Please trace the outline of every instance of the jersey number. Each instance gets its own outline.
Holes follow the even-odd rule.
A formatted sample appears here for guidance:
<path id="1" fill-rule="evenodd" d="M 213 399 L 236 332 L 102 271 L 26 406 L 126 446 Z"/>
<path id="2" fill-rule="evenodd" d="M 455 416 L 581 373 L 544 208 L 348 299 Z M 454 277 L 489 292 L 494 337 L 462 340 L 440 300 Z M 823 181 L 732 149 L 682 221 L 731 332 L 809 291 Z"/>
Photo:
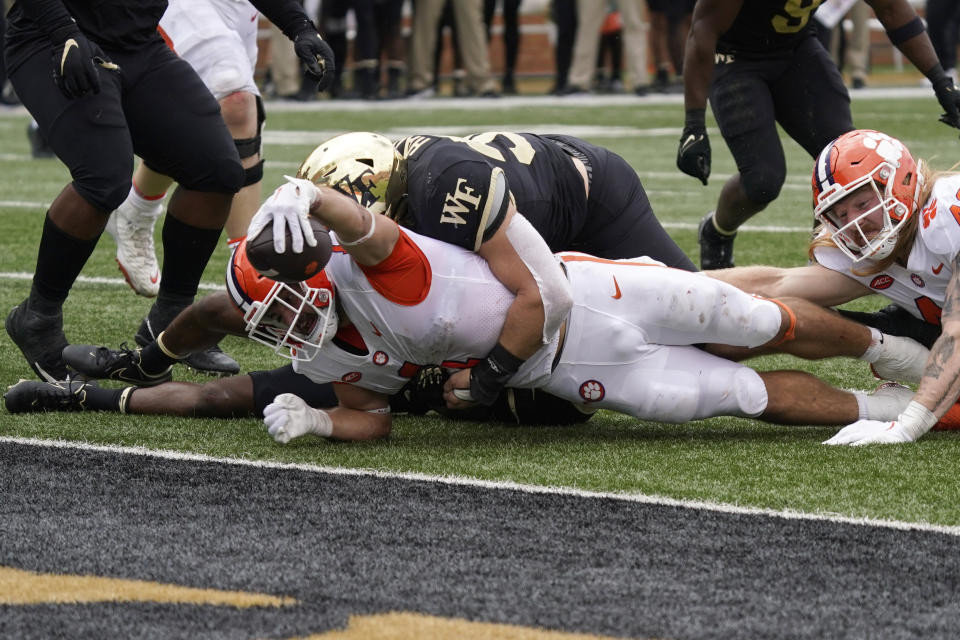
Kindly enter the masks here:
<path id="1" fill-rule="evenodd" d="M 825 0 L 787 0 L 782 10 L 788 15 L 777 15 L 772 18 L 772 26 L 777 33 L 794 33 L 798 32 L 806 26 L 812 13 Z"/>
<path id="2" fill-rule="evenodd" d="M 517 162 L 527 165 L 531 164 L 535 154 L 535 150 L 527 140 L 518 134 L 510 132 L 486 132 L 484 133 L 474 134 L 464 138 L 460 137 L 450 136 L 451 140 L 465 144 L 479 153 L 496 161 L 505 163 L 506 159 L 500 149 L 490 144 L 497 136 L 501 136 L 509 141 L 510 145 L 509 150 Z"/>

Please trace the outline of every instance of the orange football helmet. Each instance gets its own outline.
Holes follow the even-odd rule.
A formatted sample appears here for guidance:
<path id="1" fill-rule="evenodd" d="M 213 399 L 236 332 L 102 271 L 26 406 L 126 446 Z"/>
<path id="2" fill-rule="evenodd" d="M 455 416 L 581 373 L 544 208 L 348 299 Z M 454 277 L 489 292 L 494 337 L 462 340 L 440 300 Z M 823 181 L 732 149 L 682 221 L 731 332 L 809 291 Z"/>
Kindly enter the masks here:
<path id="1" fill-rule="evenodd" d="M 919 207 L 918 199 L 923 182 L 920 165 L 900 141 L 883 133 L 872 130 L 854 130 L 839 137 L 828 144 L 816 159 L 812 179 L 815 218 L 830 232 L 836 246 L 856 263 L 866 259 L 880 260 L 890 255 L 895 248 L 901 227 Z M 832 210 L 836 204 L 865 185 L 871 186 L 878 204 L 850 219 L 843 219 Z M 882 228 L 875 232 L 866 230 L 860 225 L 878 210 L 882 210 Z"/>
<path id="2" fill-rule="evenodd" d="M 247 332 L 250 338 L 273 349 L 278 355 L 292 360 L 309 361 L 315 357 L 322 346 L 331 340 L 337 331 L 338 321 L 333 302 L 335 289 L 323 270 L 302 283 L 284 283 L 262 276 L 250 263 L 246 254 L 246 238 L 232 252 L 226 275 L 226 286 L 233 302 L 243 312 Z"/>

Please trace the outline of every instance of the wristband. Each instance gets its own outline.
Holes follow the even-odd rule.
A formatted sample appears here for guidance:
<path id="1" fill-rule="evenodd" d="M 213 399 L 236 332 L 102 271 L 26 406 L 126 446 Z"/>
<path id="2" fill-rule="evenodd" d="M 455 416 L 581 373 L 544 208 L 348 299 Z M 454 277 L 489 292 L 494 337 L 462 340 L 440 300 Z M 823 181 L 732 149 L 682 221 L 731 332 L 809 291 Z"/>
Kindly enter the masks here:
<path id="1" fill-rule="evenodd" d="M 498 342 L 485 359 L 471 370 L 470 383 L 470 393 L 474 401 L 484 405 L 491 405 L 495 400 L 510 378 L 517 372 L 524 361 L 512 354 Z"/>
<path id="2" fill-rule="evenodd" d="M 685 121 L 685 128 L 695 128 L 699 127 L 701 128 L 705 127 L 705 108 L 703 109 L 690 109 L 686 110 Z"/>
<path id="3" fill-rule="evenodd" d="M 937 423 L 938 419 L 932 412 L 920 403 L 912 400 L 897 419 L 897 423 L 910 435 L 912 441 L 914 441 L 927 432 Z"/>

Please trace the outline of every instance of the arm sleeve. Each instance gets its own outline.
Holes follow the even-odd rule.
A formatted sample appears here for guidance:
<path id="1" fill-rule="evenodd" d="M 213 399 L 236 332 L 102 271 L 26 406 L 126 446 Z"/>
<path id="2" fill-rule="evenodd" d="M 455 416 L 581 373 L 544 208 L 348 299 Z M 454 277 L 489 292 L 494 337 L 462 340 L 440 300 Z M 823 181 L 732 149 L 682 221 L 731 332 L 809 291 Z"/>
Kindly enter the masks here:
<path id="1" fill-rule="evenodd" d="M 36 25 L 44 33 L 49 36 L 57 30 L 63 27 L 76 22 L 60 0 L 18 0 L 24 12 Z"/>
<path id="2" fill-rule="evenodd" d="M 252 4 L 291 40 L 295 39 L 298 33 L 307 28 L 315 28 L 300 4 L 294 0 L 251 0 Z"/>

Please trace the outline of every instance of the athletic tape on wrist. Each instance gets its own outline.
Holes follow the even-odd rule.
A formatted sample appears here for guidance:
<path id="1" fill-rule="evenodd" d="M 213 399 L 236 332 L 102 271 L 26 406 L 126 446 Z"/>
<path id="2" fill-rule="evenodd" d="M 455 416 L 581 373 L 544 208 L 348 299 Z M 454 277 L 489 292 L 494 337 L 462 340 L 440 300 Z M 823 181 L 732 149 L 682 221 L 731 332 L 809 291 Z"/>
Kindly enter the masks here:
<path id="1" fill-rule="evenodd" d="M 370 239 L 374 234 L 376 226 L 376 214 L 368 209 L 363 209 L 369 214 L 371 222 L 369 230 L 362 236 L 356 240 L 348 242 L 343 240 L 338 233 L 338 238 L 340 241 L 340 245 L 344 247 L 349 247 L 358 245 Z"/>
<path id="2" fill-rule="evenodd" d="M 896 420 L 911 436 L 911 440 L 915 440 L 931 429 L 938 421 L 937 417 L 928 409 L 917 401 L 911 401 Z"/>

